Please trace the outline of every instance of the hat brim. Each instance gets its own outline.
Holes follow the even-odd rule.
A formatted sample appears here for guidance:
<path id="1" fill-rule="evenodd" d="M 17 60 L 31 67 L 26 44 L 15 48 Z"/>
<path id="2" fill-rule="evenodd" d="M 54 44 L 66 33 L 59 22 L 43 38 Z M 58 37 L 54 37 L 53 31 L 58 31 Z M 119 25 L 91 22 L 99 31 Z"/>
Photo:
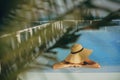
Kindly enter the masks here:
<path id="1" fill-rule="evenodd" d="M 82 54 L 86 54 L 84 55 L 89 56 L 92 52 L 93 50 L 85 48 L 84 49 L 84 50 L 79 53 Z"/>
<path id="2" fill-rule="evenodd" d="M 65 59 L 66 62 L 75 63 L 80 63 L 84 61 L 85 59 L 89 57 L 89 56 L 92 52 L 92 50 L 86 48 L 85 47 L 82 51 L 75 54 L 71 54 L 71 52 Z"/>

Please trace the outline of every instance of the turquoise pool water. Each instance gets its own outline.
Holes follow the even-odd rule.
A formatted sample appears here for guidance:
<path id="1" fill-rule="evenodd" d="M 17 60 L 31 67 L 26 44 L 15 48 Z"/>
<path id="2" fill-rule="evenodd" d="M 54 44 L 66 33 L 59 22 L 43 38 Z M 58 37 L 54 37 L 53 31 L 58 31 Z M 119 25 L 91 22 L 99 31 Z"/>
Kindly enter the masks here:
<path id="1" fill-rule="evenodd" d="M 101 65 L 101 69 L 97 70 L 87 69 L 81 69 L 76 71 L 80 72 L 78 71 L 83 72 L 120 72 L 120 60 L 119 62 L 120 56 L 120 27 L 118 26 L 116 27 L 110 27 L 105 30 L 104 29 L 96 30 L 87 30 L 78 32 L 77 34 L 81 34 L 81 35 L 77 41 L 76 43 L 82 44 L 85 48 L 88 48 L 93 50 L 93 52 L 90 56 L 89 58 L 92 60 L 96 61 L 97 62 Z M 59 61 L 64 60 L 66 56 L 70 53 L 70 50 L 66 50 L 58 48 L 58 49 L 55 50 L 58 51 L 58 55 L 57 56 Z M 70 46 L 73 44 L 69 45 Z M 72 71 L 71 69 L 70 71 Z"/>

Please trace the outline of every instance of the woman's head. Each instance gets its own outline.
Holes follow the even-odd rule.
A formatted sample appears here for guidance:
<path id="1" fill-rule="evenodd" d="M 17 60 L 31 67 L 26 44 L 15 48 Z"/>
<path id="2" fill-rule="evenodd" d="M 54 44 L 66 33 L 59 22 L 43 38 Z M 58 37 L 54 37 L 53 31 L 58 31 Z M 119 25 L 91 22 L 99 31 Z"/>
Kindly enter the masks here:
<path id="1" fill-rule="evenodd" d="M 79 63 L 83 62 L 87 57 L 88 59 L 88 57 L 91 53 L 93 51 L 85 48 L 80 44 L 74 44 L 71 48 L 71 53 L 66 57 L 65 61 L 71 63 Z"/>

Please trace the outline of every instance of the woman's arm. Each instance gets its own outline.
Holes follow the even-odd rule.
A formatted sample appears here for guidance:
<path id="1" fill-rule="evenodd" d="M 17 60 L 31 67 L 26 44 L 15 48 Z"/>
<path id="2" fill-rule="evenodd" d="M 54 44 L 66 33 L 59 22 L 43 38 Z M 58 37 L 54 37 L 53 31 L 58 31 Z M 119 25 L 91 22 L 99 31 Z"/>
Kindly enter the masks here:
<path id="1" fill-rule="evenodd" d="M 84 62 L 83 66 L 82 64 L 83 67 L 96 68 L 100 68 L 100 65 L 97 63 L 87 58 Z"/>

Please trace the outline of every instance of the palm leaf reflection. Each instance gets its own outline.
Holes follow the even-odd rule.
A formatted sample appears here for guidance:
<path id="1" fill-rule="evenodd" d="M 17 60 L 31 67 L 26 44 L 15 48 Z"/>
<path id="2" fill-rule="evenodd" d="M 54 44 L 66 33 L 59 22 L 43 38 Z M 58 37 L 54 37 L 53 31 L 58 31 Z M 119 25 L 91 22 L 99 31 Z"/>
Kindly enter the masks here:
<path id="1" fill-rule="evenodd" d="M 80 34 L 75 34 L 77 31 L 73 31 L 73 28 L 68 28 L 66 32 L 58 41 L 56 41 L 56 43 L 52 47 L 48 48 L 47 52 L 51 52 L 52 49 L 54 49 L 54 48 L 63 48 L 63 49 L 69 49 L 70 47 L 67 45 L 76 42 L 77 40 L 80 37 Z M 72 31 L 73 31 L 73 32 Z"/>

